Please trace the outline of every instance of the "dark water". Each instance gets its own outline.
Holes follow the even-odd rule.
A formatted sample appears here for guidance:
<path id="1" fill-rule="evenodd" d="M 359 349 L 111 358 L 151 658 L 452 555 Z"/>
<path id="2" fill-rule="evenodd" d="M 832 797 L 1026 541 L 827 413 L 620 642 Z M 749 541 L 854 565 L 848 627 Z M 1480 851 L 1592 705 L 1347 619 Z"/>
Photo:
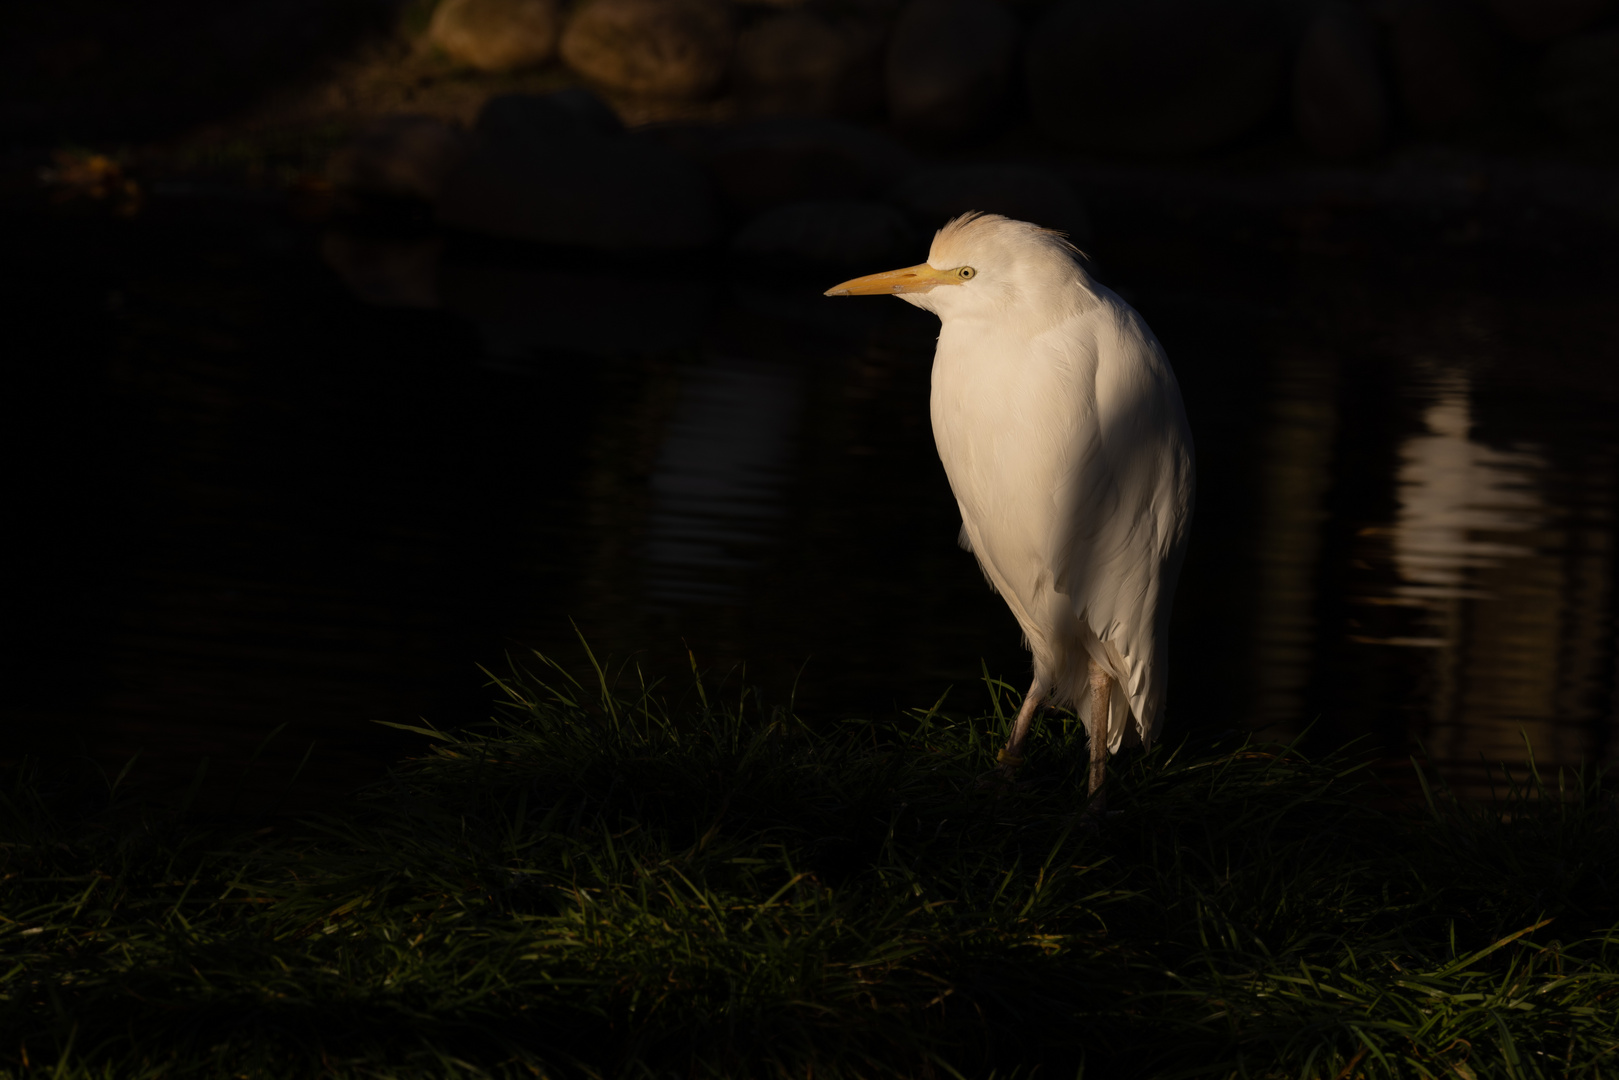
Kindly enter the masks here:
<path id="1" fill-rule="evenodd" d="M 681 683 L 688 660 L 810 715 L 889 712 L 935 701 L 981 709 L 983 669 L 1019 684 L 1029 670 L 1011 618 L 955 543 L 956 513 L 931 443 L 926 398 L 934 321 L 899 302 L 821 299 L 840 270 L 802 274 L 666 256 L 609 261 L 445 238 L 296 224 L 279 206 L 175 197 L 134 219 L 33 212 L 10 220 L 15 339 L 5 400 L 9 559 L 3 709 L 17 749 L 117 761 L 139 749 L 155 783 L 174 785 L 206 756 L 221 791 L 274 794 L 315 739 L 305 789 L 341 789 L 410 745 L 370 721 L 464 723 L 488 712 L 483 674 L 532 647 L 578 662 L 572 619 L 600 654 Z M 1531 251 L 1394 223 L 1348 244 L 1240 221 L 1202 229 L 1145 215 L 1098 239 L 1101 271 L 1156 327 L 1182 382 L 1200 459 L 1199 509 L 1173 630 L 1170 727 L 1313 728 L 1323 743 L 1363 734 L 1391 762 L 1421 743 L 1454 783 L 1480 791 L 1482 760 L 1522 760 L 1525 735 L 1542 763 L 1610 762 L 1616 754 L 1615 500 L 1619 490 L 1619 346 L 1611 262 L 1589 251 Z M 237 780 L 259 741 L 286 723 L 247 781 Z"/>

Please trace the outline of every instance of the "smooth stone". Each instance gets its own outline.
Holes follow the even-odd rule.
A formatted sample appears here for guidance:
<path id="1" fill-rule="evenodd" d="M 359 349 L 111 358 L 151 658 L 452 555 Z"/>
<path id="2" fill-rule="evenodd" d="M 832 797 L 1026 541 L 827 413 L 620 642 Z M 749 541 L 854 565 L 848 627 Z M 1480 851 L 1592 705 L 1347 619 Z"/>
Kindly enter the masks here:
<path id="1" fill-rule="evenodd" d="M 1323 157 L 1341 159 L 1363 156 L 1377 150 L 1384 139 L 1388 118 L 1388 102 L 1377 50 L 1375 25 L 1359 8 L 1344 2 L 1323 3 L 1308 26 L 1295 59 L 1293 86 L 1293 116 L 1295 130 L 1306 145 Z"/>
<path id="2" fill-rule="evenodd" d="M 889 138 L 869 129 L 830 119 L 803 117 L 776 117 L 744 124 L 718 138 L 700 159 L 729 203 L 745 213 L 784 203 L 813 200 L 878 198 L 917 166 L 914 156 Z"/>
<path id="3" fill-rule="evenodd" d="M 811 10 L 792 10 L 760 19 L 741 33 L 737 41 L 732 80 L 735 92 L 749 112 L 806 115 L 850 114 L 868 111 L 879 95 L 881 30 L 853 19 L 836 23 Z"/>
<path id="4" fill-rule="evenodd" d="M 946 139 L 974 134 L 998 115 L 1008 96 L 1020 30 L 1018 21 L 1005 6 L 992 0 L 912 0 L 900 13 L 891 34 L 884 80 L 890 119 L 902 130 L 923 137 Z"/>
<path id="5" fill-rule="evenodd" d="M 428 39 L 455 60 L 483 71 L 500 72 L 541 65 L 551 60 L 556 52 L 562 29 L 562 12 L 559 0 L 441 0 L 433 13 L 427 32 Z"/>
<path id="6" fill-rule="evenodd" d="M 701 97 L 714 91 L 726 74 L 733 50 L 734 30 L 730 9 L 720 0 L 586 0 L 569 22 L 561 42 L 561 56 L 574 71 L 607 88 L 629 94 L 675 97 Z"/>
<path id="7" fill-rule="evenodd" d="M 984 164 L 927 168 L 914 173 L 894 190 L 894 199 L 931 230 L 941 227 L 950 219 L 971 210 L 994 213 L 1064 232 L 1077 245 L 1083 246 L 1091 240 L 1091 222 L 1081 197 L 1068 182 L 1050 171 L 1032 166 L 1005 164 Z"/>
<path id="8" fill-rule="evenodd" d="M 1383 8 L 1400 102 L 1407 120 L 1418 132 L 1431 133 L 1449 130 L 1483 117 L 1500 51 L 1482 11 L 1463 0 L 1399 0 Z"/>
<path id="9" fill-rule="evenodd" d="M 1619 30 L 1566 38 L 1545 51 L 1535 71 L 1536 99 L 1542 110 L 1559 129 L 1583 141 L 1608 147 L 1619 145 Z"/>
<path id="10" fill-rule="evenodd" d="M 477 325 L 494 353 L 509 357 L 526 351 L 563 350 L 598 355 L 661 352 L 696 343 L 715 303 L 715 287 L 708 279 L 677 274 L 640 275 L 617 270 L 507 267 L 446 262 L 438 268 L 437 290 L 442 308 L 463 315 Z"/>
<path id="11" fill-rule="evenodd" d="M 509 96 L 491 100 L 477 124 L 478 147 L 447 180 L 437 205 L 440 222 L 453 227 L 540 243 L 613 250 L 701 248 L 712 244 L 718 236 L 717 214 L 708 181 L 696 167 L 653 140 L 610 129 L 611 111 L 591 103 L 589 92 L 570 91 L 548 96 Z"/>
<path id="12" fill-rule="evenodd" d="M 373 120 L 333 154 L 327 164 L 327 177 L 336 187 L 368 195 L 432 201 L 437 198 L 447 177 L 464 161 L 472 147 L 472 139 L 462 130 L 437 118 L 409 115 L 394 115 Z"/>
<path id="13" fill-rule="evenodd" d="M 1549 42 L 1586 28 L 1614 9 L 1616 0 L 1488 0 L 1488 4 L 1502 25 L 1520 40 L 1535 43 Z"/>
<path id="14" fill-rule="evenodd" d="M 1211 148 L 1248 132 L 1275 111 L 1283 95 L 1289 51 L 1288 31 L 1275 5 L 1265 0 L 1068 0 L 1051 9 L 1030 33 L 1024 63 L 1032 107 L 1047 130 L 1068 143 L 1088 150 L 1142 154 L 1183 154 Z"/>
<path id="15" fill-rule="evenodd" d="M 903 213 L 887 204 L 850 200 L 829 200 L 792 203 L 769 209 L 754 217 L 733 239 L 732 249 L 741 254 L 840 265 L 871 264 L 877 269 L 888 268 L 876 265 L 892 259 L 916 239 L 915 231 Z"/>

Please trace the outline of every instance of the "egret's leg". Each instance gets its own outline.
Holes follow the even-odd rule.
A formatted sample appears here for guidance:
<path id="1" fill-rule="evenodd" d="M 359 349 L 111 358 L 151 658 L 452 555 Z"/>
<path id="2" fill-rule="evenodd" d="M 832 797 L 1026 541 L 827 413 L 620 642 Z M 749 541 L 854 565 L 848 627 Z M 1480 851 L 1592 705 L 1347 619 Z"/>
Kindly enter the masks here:
<path id="1" fill-rule="evenodd" d="M 1023 761 L 1025 748 L 1036 710 L 1045 694 L 1045 688 L 1037 678 L 1031 685 L 1017 716 L 1007 745 L 998 756 L 1003 771 L 1010 775 Z"/>
<path id="2" fill-rule="evenodd" d="M 1104 784 L 1109 741 L 1109 718 L 1110 694 L 1112 678 L 1093 658 L 1089 664 L 1089 684 L 1091 697 L 1090 756 L 1089 792 L 1096 798 L 1092 805 L 1092 812 L 1099 815 L 1104 809 L 1102 798 L 1098 793 Z"/>

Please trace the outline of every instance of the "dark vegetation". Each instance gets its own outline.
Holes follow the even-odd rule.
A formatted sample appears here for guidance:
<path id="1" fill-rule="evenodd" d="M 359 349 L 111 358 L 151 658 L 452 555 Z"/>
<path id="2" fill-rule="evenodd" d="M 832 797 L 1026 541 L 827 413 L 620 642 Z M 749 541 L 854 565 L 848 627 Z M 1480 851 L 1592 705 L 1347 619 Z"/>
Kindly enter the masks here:
<path id="1" fill-rule="evenodd" d="M 901 719 L 817 726 L 701 684 L 682 701 L 544 667 L 497 683 L 509 698 L 503 716 L 476 733 L 429 732 L 433 750 L 359 795 L 344 813 L 295 821 L 208 821 L 143 809 L 114 785 L 111 800 L 25 769 L 5 778 L 0 900 L 0 1073 L 17 1076 L 1301 1076 L 1601 1076 L 1619 1065 L 1619 818 L 1599 779 L 1507 774 L 1495 806 L 1471 809 L 1430 790 L 1424 807 L 1390 810 L 1347 755 L 1307 760 L 1294 749 L 1219 740 L 1161 746 L 1115 768 L 1108 823 L 1088 829 L 1082 792 L 1086 742 L 1073 721 L 1047 721 L 1031 772 L 1015 786 L 985 782 L 1011 695 L 992 681 L 993 716 L 952 720 L 937 708 Z"/>

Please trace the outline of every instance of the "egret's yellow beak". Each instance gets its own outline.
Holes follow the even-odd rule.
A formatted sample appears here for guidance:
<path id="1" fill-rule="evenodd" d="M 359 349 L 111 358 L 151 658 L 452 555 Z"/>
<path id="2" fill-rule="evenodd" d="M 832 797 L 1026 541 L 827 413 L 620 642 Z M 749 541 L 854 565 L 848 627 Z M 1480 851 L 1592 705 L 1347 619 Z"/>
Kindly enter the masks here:
<path id="1" fill-rule="evenodd" d="M 964 279 L 958 269 L 941 270 L 924 263 L 911 267 L 873 274 L 849 280 L 828 289 L 824 295 L 833 296 L 919 293 L 928 291 L 939 285 L 961 284 Z"/>

